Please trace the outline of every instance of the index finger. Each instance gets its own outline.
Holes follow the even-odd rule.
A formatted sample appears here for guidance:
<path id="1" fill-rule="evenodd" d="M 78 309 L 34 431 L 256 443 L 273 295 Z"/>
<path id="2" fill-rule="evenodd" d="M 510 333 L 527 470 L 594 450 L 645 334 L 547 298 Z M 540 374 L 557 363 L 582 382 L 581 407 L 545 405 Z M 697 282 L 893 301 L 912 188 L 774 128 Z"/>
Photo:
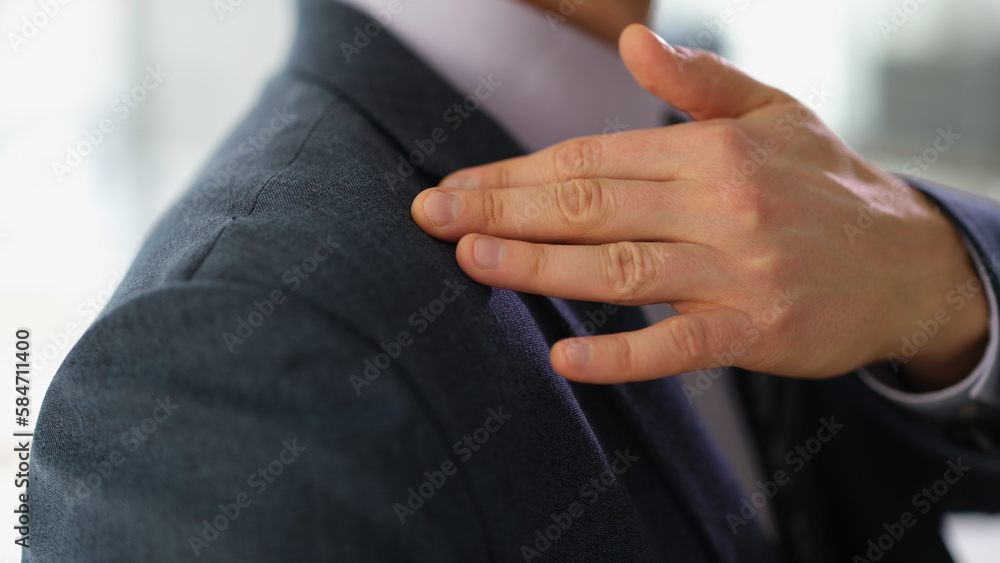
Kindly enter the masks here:
<path id="1" fill-rule="evenodd" d="M 677 179 L 685 162 L 691 162 L 698 155 L 692 151 L 691 128 L 699 124 L 685 123 L 668 127 L 636 130 L 567 140 L 532 154 L 456 171 L 443 179 L 439 186 L 447 188 L 491 189 L 561 183 L 576 179 L 599 178 L 611 178 L 627 180 L 664 181 Z"/>

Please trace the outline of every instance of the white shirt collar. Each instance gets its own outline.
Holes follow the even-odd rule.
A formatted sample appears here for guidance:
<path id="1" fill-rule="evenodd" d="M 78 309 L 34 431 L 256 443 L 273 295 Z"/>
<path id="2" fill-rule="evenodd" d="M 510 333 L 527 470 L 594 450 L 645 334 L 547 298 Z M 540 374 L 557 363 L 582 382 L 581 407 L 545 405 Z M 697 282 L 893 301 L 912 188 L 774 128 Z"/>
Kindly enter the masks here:
<path id="1" fill-rule="evenodd" d="M 655 127 L 661 124 L 667 106 L 636 84 L 612 47 L 569 24 L 517 0 L 422 0 L 341 0 L 380 21 L 398 39 L 462 94 L 472 95 L 481 78 L 490 75 L 502 85 L 482 104 L 483 109 L 500 124 L 528 151 L 532 152 L 568 138 L 609 132 Z M 398 7 L 394 16 L 387 9 L 391 4 Z"/>

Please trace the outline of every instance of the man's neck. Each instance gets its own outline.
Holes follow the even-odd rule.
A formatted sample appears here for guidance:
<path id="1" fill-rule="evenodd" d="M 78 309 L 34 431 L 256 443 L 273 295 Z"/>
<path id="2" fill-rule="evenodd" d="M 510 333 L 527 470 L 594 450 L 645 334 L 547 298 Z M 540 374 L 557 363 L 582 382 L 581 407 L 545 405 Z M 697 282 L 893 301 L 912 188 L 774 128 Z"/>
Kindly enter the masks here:
<path id="1" fill-rule="evenodd" d="M 646 23 L 649 16 L 651 0 L 522 0 L 523 2 L 534 5 L 546 11 L 547 17 L 567 20 L 580 28 L 615 46 L 622 29 L 633 23 Z"/>

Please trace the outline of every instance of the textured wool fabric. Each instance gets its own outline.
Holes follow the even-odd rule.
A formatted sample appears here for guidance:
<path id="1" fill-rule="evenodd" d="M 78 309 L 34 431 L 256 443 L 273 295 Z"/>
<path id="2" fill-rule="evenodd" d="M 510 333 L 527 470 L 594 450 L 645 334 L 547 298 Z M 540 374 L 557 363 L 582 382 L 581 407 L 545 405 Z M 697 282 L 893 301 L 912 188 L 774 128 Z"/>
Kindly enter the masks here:
<path id="1" fill-rule="evenodd" d="M 584 329 L 589 318 L 602 332 L 641 328 L 637 310 L 524 295 L 474 284 L 456 265 L 453 246 L 421 233 L 408 214 L 412 198 L 451 170 L 522 153 L 509 136 L 481 112 L 471 111 L 456 124 L 443 116 L 462 98 L 385 33 L 378 34 L 347 62 L 343 50 L 370 19 L 334 2 L 302 0 L 298 39 L 287 70 L 275 79 L 191 189 L 157 225 L 113 299 L 60 367 L 40 412 L 31 463 L 32 537 L 24 561 L 643 561 L 823 561 L 848 559 L 910 505 L 908 499 L 957 456 L 974 468 L 882 561 L 944 560 L 943 546 L 933 533 L 942 509 L 1000 507 L 997 455 L 977 451 L 889 405 L 852 377 L 815 384 L 744 373 L 745 398 L 769 473 L 784 466 L 783 455 L 816 431 L 820 417 L 834 417 L 844 428 L 774 499 L 785 555 L 766 544 L 752 517 L 734 532 L 727 515 L 741 513 L 741 494 L 674 380 L 604 387 L 570 384 L 552 371 L 547 358 L 550 343 Z M 985 256 L 1000 244 L 1000 213 L 961 195 L 947 201 Z"/>

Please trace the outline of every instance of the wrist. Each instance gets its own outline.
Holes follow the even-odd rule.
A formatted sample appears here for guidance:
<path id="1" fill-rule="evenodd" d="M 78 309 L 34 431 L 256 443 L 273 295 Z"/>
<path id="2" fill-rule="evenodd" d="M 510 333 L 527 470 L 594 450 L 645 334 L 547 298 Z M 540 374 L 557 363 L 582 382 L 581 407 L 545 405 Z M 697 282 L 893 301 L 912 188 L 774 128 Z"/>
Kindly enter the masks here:
<path id="1" fill-rule="evenodd" d="M 989 327 L 989 306 L 983 286 L 984 281 L 978 273 L 962 239 L 954 225 L 940 213 L 934 213 L 935 224 L 930 232 L 936 243 L 929 246 L 924 263 L 928 270 L 918 278 L 916 290 L 920 293 L 918 315 L 909 319 L 909 325 L 902 328 L 897 339 L 897 357 L 889 360 L 898 370 L 907 388 L 913 391 L 924 392 L 939 390 L 959 382 L 973 371 L 982 358 L 987 344 Z"/>

